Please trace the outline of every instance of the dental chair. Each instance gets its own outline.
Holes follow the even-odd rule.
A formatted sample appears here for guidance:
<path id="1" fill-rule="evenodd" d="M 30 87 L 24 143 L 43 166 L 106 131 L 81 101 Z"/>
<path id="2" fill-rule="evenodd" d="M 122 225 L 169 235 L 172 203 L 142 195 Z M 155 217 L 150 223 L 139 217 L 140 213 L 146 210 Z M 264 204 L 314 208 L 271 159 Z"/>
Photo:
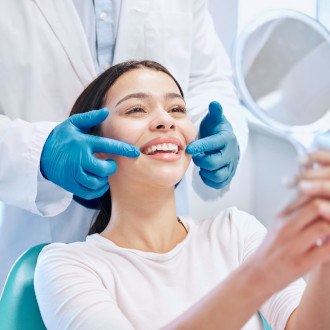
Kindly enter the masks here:
<path id="1" fill-rule="evenodd" d="M 261 319 L 264 329 L 265 330 L 272 330 L 272 329 L 266 320 L 261 314 L 260 312 L 259 315 Z"/>
<path id="2" fill-rule="evenodd" d="M 46 244 L 40 244 L 30 249 L 20 256 L 20 257 L 13 266 L 9 274 L 0 299 L 0 326 L 1 330 L 42 330 L 46 329 L 42 320 L 34 290 L 34 272 L 38 256 L 41 250 Z"/>

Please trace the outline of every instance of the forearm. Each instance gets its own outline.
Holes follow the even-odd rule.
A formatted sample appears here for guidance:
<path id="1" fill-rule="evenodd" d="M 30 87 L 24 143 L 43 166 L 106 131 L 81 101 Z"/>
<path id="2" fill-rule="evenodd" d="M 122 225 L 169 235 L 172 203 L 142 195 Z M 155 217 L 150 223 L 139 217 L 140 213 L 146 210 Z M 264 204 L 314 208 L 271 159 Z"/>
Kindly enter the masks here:
<path id="1" fill-rule="evenodd" d="M 226 279 L 217 286 L 208 294 L 184 313 L 162 329 L 167 330 L 178 329 L 182 330 L 187 329 L 191 330 L 198 329 L 236 330 L 242 328 L 245 323 L 258 311 L 260 307 L 272 294 L 272 288 L 267 286 L 267 281 L 264 280 L 253 264 L 252 260 L 241 266 Z"/>
<path id="2" fill-rule="evenodd" d="M 19 119 L 11 120 L 7 117 L 0 115 L 0 149 L 2 152 L 2 160 L 0 163 L 0 200 L 7 204 L 20 207 L 33 213 L 45 216 L 54 216 L 65 210 L 71 200 L 71 196 L 65 191 L 51 182 L 38 179 L 40 156 L 44 142 L 50 132 L 56 124 L 52 122 L 36 122 L 32 123 Z"/>
<path id="3" fill-rule="evenodd" d="M 330 329 L 330 312 L 329 314 L 330 306 L 330 263 L 328 263 L 318 267 L 312 272 L 309 274 L 308 283 L 300 304 L 293 318 L 289 322 L 286 330 L 293 330 L 297 329 L 301 330 L 306 329 Z"/>

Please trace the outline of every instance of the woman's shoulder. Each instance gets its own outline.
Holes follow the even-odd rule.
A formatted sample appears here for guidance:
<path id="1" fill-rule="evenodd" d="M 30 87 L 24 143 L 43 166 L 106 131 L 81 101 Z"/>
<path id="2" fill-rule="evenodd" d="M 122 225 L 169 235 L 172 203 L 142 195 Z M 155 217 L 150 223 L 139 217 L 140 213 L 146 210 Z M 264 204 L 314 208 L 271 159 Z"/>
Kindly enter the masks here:
<path id="1" fill-rule="evenodd" d="M 229 255 L 231 259 L 237 261 L 237 265 L 241 263 L 251 251 L 255 251 L 266 235 L 266 228 L 253 216 L 243 211 L 238 210 L 236 207 L 231 207 L 223 210 L 215 216 L 196 221 L 195 239 L 194 242 L 206 242 L 210 248 L 214 249 L 218 255 L 222 253 L 227 259 Z"/>
<path id="2" fill-rule="evenodd" d="M 197 226 L 209 226 L 213 225 L 222 226 L 235 226 L 243 229 L 247 226 L 252 226 L 263 227 L 263 225 L 252 215 L 244 211 L 240 210 L 235 207 L 229 207 L 220 211 L 217 215 L 201 219 L 196 221 Z"/>
<path id="3" fill-rule="evenodd" d="M 60 242 L 51 243 L 45 246 L 41 251 L 39 255 L 39 259 L 43 256 L 48 255 L 57 256 L 55 255 L 61 256 L 59 255 L 64 256 L 74 254 L 78 253 L 77 254 L 79 255 L 82 251 L 86 250 L 87 244 L 86 240 L 81 242 L 79 241 L 80 242 L 66 243 L 58 243 Z"/>
<path id="4" fill-rule="evenodd" d="M 264 236 L 266 232 L 266 229 L 255 217 L 248 213 L 240 210 L 235 207 L 231 207 L 224 209 L 216 215 L 211 217 L 204 218 L 200 220 L 195 220 L 190 219 L 191 222 L 193 222 L 196 228 L 196 232 L 202 235 L 210 237 L 210 235 L 220 236 L 222 240 L 223 237 L 239 237 L 243 239 L 252 235 L 257 234 L 261 236 Z"/>
<path id="5" fill-rule="evenodd" d="M 41 251 L 38 258 L 38 265 L 52 264 L 53 266 L 57 264 L 63 265 L 67 264 L 72 265 L 77 265 L 81 264 L 86 265 L 93 263 L 100 257 L 100 252 L 96 245 L 90 243 L 89 235 L 86 240 L 87 241 L 82 241 L 70 243 L 52 243 L 45 246 Z"/>
<path id="6" fill-rule="evenodd" d="M 35 271 L 35 285 L 42 286 L 46 283 L 54 285 L 58 285 L 55 283 L 71 283 L 72 279 L 80 279 L 83 281 L 101 282 L 102 274 L 105 274 L 105 268 L 108 266 L 106 274 L 107 274 L 107 281 L 111 283 L 111 270 L 113 267 L 110 254 L 101 249 L 96 245 L 89 241 L 89 235 L 86 241 L 82 242 L 67 243 L 52 243 L 44 247 L 39 255 Z"/>

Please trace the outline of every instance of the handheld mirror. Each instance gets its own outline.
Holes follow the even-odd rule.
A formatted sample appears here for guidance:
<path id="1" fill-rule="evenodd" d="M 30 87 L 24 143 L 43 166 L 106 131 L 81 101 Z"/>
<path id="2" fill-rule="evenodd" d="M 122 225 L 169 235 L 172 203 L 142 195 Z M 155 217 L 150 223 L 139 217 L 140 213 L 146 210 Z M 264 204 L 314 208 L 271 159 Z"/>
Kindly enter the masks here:
<path id="1" fill-rule="evenodd" d="M 242 100 L 246 107 L 269 128 L 285 134 L 294 145 L 299 153 L 304 153 L 312 144 L 316 135 L 330 129 L 330 33 L 319 23 L 306 15 L 289 10 L 265 12 L 244 29 L 238 38 L 234 50 L 233 59 L 236 84 Z"/>

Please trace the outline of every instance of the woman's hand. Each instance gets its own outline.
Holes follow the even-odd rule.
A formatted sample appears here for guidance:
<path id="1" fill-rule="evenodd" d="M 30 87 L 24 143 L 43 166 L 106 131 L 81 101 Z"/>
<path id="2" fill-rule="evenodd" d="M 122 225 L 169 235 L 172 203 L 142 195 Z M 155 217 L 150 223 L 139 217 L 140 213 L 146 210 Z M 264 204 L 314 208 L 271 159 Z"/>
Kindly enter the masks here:
<path id="1" fill-rule="evenodd" d="M 317 151 L 309 155 L 305 167 L 306 169 L 302 172 L 299 178 L 299 182 L 298 186 L 300 191 L 304 196 L 311 197 L 322 197 L 330 199 L 330 151 Z"/>
<path id="2" fill-rule="evenodd" d="M 327 238 L 330 237 L 330 202 L 319 197 L 307 202 L 302 206 L 288 214 L 284 212 L 280 215 L 276 225 L 270 230 L 263 243 L 253 257 L 253 263 L 263 275 L 263 279 L 269 284 L 270 289 L 274 292 L 281 289 L 319 264 L 330 260 L 330 245 Z"/>
<path id="3" fill-rule="evenodd" d="M 330 301 L 330 263 L 326 256 L 325 259 L 318 267 L 313 268 L 308 277 L 308 283 L 298 308 L 292 314 L 288 321 L 286 330 L 297 329 L 301 330 L 306 329 L 330 329 L 330 317 L 329 313 Z M 300 197 L 296 200 L 296 204 L 302 205 L 313 200 L 319 200 L 319 207 L 323 209 L 322 213 L 326 220 L 329 216 L 330 212 L 329 208 L 330 194 L 330 151 L 317 151 L 309 155 L 304 169 L 301 173 L 298 179 L 298 188 L 300 192 Z M 320 233 L 320 238 L 316 240 L 314 250 L 326 250 L 329 244 L 329 236 L 324 236 L 325 233 Z"/>
<path id="4" fill-rule="evenodd" d="M 275 225 L 269 232 L 261 246 L 252 258 L 254 264 L 263 275 L 263 277 L 270 286 L 272 290 L 279 290 L 297 278 L 305 274 L 318 265 L 326 262 L 330 260 L 330 152 L 324 151 L 319 151 L 309 155 L 305 169 L 301 174 L 298 180 L 298 185 L 300 193 L 299 197 L 288 205 L 278 216 L 278 220 Z"/>

